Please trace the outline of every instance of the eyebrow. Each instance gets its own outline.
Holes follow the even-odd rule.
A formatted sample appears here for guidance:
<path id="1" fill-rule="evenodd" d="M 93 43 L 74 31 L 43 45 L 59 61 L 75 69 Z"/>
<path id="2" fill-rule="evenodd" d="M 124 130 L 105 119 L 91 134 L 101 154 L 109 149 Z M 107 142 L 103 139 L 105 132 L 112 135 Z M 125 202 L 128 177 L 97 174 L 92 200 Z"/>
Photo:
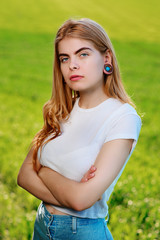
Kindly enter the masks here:
<path id="1" fill-rule="evenodd" d="M 79 49 L 73 54 L 78 54 L 80 52 L 84 50 L 88 50 L 93 51 L 91 48 L 87 47 L 83 47 Z M 64 56 L 70 56 L 66 53 L 61 53 L 58 55 L 59 57 Z"/>

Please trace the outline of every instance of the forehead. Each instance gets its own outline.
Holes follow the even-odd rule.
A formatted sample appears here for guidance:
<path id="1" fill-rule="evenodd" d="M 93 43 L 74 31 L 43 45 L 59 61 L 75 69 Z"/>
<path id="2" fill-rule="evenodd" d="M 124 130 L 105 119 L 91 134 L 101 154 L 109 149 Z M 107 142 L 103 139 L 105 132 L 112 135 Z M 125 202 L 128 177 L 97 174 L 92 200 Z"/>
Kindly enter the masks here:
<path id="1" fill-rule="evenodd" d="M 76 51 L 81 48 L 86 47 L 90 48 L 94 50 L 94 49 L 96 50 L 92 42 L 91 41 L 83 40 L 85 39 L 73 38 L 67 38 L 69 37 L 65 38 L 59 42 L 58 47 L 58 52 L 59 54 L 64 52 L 67 53 L 71 53 Z"/>

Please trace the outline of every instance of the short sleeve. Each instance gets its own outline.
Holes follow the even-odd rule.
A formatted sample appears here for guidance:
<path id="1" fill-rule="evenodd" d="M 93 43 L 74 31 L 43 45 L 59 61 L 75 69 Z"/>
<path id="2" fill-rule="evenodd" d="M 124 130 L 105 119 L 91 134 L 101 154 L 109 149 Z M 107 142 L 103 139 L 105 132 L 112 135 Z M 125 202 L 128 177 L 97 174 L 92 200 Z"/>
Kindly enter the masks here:
<path id="1" fill-rule="evenodd" d="M 104 142 L 108 142 L 112 140 L 119 139 L 133 139 L 134 141 L 132 146 L 132 150 L 133 150 L 137 143 L 141 127 L 141 119 L 138 114 L 134 113 L 130 113 L 120 117 L 120 118 L 116 120 L 108 132 Z"/>

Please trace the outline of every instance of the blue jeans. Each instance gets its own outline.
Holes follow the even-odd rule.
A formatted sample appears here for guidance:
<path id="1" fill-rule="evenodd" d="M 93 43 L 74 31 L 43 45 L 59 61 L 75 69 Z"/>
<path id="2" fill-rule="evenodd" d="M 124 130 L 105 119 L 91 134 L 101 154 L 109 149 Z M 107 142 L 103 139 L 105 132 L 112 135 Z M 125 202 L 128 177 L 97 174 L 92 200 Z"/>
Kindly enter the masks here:
<path id="1" fill-rule="evenodd" d="M 72 216 L 66 215 L 54 215 L 52 214 L 48 211 L 43 203 L 41 203 L 38 209 L 36 218 L 34 226 L 34 231 L 32 240 L 113 240 L 113 238 L 107 226 L 105 219 L 100 218 L 94 219 L 84 218 L 80 218 Z"/>

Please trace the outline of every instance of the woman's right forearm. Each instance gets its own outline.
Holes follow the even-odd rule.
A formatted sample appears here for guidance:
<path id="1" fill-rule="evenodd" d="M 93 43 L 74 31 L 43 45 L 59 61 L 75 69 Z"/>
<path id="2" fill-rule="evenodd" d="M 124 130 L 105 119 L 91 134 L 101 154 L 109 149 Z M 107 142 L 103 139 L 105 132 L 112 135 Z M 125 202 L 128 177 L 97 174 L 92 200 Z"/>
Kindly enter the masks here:
<path id="1" fill-rule="evenodd" d="M 17 178 L 17 182 L 19 186 L 23 188 L 36 197 L 41 200 L 47 203 L 48 203 L 62 207 L 64 207 L 57 200 L 39 177 L 33 166 L 33 149 L 31 149 L 25 159 L 19 171 L 18 177 Z M 39 166 L 40 168 L 40 163 Z"/>
<path id="2" fill-rule="evenodd" d="M 61 206 L 61 205 L 51 193 L 47 187 L 46 187 L 42 181 L 38 176 L 36 172 L 33 170 L 32 166 L 23 166 L 20 170 L 19 174 L 18 175 L 17 182 L 19 186 L 26 190 L 33 195 L 39 199 L 47 203 L 53 204 L 54 205 Z"/>

